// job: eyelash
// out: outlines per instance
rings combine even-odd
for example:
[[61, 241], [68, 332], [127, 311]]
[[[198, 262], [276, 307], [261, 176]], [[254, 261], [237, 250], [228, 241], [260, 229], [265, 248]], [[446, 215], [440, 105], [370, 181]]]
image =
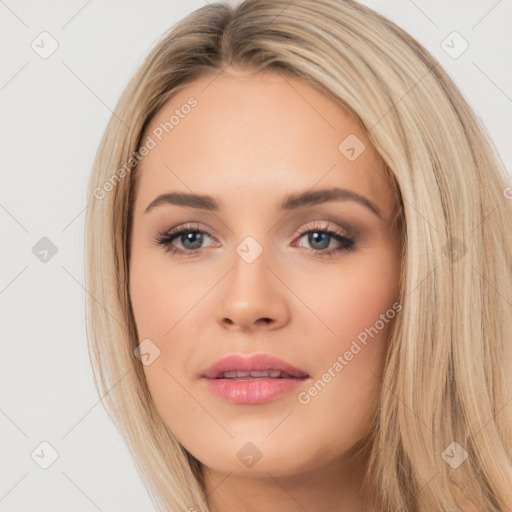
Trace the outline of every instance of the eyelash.
[[[315, 225], [299, 231], [298, 236], [299, 239], [306, 234], [313, 232], [326, 234], [334, 238], [338, 241], [342, 243], [342, 247], [328, 250], [318, 250], [305, 248], [321, 257], [328, 257], [333, 256], [337, 253], [353, 251], [355, 247], [355, 240], [344, 235], [339, 231], [331, 229], [327, 225], [315, 224]], [[194, 253], [198, 252], [202, 249], [188, 250], [177, 249], [171, 246], [172, 242], [181, 235], [187, 233], [199, 233], [213, 238], [207, 231], [203, 230], [197, 225], [185, 225], [185, 226], [159, 234], [154, 241], [158, 244], [163, 246], [165, 251], [175, 255], [180, 255], [186, 257], [193, 257]]]

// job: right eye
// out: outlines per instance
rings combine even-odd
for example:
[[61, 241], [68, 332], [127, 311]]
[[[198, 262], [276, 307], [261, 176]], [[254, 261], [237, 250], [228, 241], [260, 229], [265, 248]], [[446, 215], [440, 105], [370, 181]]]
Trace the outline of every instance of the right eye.
[[[205, 236], [212, 238], [210, 234], [196, 225], [190, 225], [188, 226], [183, 226], [160, 234], [154, 241], [158, 244], [164, 246], [164, 250], [172, 254], [176, 254], [191, 257], [201, 249], [202, 249], [201, 245]], [[173, 245], [176, 239], [180, 242], [183, 248], [178, 248]]]

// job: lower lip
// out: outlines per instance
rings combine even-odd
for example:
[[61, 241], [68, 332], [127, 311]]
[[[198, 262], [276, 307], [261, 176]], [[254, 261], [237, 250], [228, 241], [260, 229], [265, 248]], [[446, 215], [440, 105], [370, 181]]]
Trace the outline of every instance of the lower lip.
[[265, 403], [291, 392], [302, 385], [307, 378], [269, 378], [246, 380], [224, 379], [211, 379], [205, 378], [206, 382], [209, 389], [215, 394], [231, 402], [239, 404], [247, 404], [251, 405]]

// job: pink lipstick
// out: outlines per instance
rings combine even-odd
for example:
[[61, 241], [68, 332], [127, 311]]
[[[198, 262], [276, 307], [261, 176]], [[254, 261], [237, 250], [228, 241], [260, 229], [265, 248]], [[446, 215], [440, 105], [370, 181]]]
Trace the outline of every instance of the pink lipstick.
[[268, 402], [290, 392], [303, 385], [310, 376], [304, 371], [299, 369], [284, 361], [269, 354], [259, 354], [249, 357], [238, 355], [233, 355], [222, 358], [206, 370], [202, 376], [205, 380], [209, 390], [218, 396], [233, 403], [254, 405]]

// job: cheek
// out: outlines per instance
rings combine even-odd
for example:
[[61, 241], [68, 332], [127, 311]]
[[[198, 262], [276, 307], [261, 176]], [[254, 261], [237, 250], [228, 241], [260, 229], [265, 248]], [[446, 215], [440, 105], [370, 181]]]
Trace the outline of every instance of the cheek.
[[[313, 318], [303, 330], [314, 340], [313, 323], [321, 333], [316, 347], [321, 349], [312, 354], [318, 372], [313, 386], [308, 389], [301, 402], [310, 411], [306, 414], [319, 415], [329, 419], [333, 426], [337, 424], [350, 431], [353, 437], [367, 424], [371, 410], [371, 403], [376, 397], [384, 365], [390, 332], [401, 307], [398, 302], [400, 264], [395, 251], [391, 247], [388, 253], [384, 250], [352, 261], [352, 265], [332, 267], [330, 273], [319, 274], [302, 281], [304, 287], [298, 292], [303, 294], [310, 290], [306, 296], [308, 305], [315, 313], [318, 320]], [[350, 410], [350, 418], [346, 417]]]
[[215, 282], [212, 273], [203, 273], [200, 268], [196, 267], [192, 270], [183, 268], [178, 265], [174, 265], [165, 259], [171, 257], [164, 254], [154, 258], [141, 255], [134, 259], [130, 266], [130, 296], [139, 336], [141, 338], [154, 336], [161, 339], [170, 334], [175, 325], [179, 328], [178, 322], [197, 305], [201, 298]]
[[[159, 355], [149, 364], [143, 366], [148, 387], [157, 407], [172, 426], [181, 415], [179, 411], [190, 410], [191, 405], [190, 396], [182, 386], [188, 387], [188, 380], [193, 370], [192, 364], [197, 356], [197, 348], [193, 342], [196, 336], [194, 329], [201, 329], [201, 320], [193, 308], [200, 305], [200, 299], [215, 282], [212, 273], [203, 275], [199, 272], [187, 273], [163, 259], [146, 257], [138, 253], [130, 265], [130, 295], [139, 343], [148, 339], [157, 346]], [[200, 415], [199, 409], [195, 414]]]
[[[390, 247], [377, 251], [369, 251], [365, 254], [352, 254], [338, 265], [327, 265], [313, 273], [303, 273], [304, 277], [296, 280], [295, 291], [299, 297], [305, 297], [305, 302], [318, 319], [318, 327], [324, 331], [324, 346], [340, 349], [348, 341], [359, 336], [363, 340], [369, 329], [375, 335], [374, 327], [385, 336], [396, 313], [392, 306], [398, 298], [400, 265], [395, 248]], [[324, 325], [329, 330], [324, 330]]]

